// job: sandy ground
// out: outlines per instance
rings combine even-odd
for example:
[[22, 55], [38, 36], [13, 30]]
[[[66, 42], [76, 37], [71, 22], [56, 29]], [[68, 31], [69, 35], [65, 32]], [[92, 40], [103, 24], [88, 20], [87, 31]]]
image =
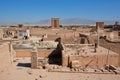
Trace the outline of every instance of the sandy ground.
[[48, 71], [41, 69], [43, 70], [39, 69], [32, 69], [29, 67], [16, 66], [17, 62], [15, 64], [15, 61], [12, 65], [14, 66], [10, 66], [8, 70], [6, 71], [1, 71], [0, 74], [0, 80], [120, 80], [120, 76], [118, 73], [117, 75], [113, 74], [94, 74], [90, 73], [92, 74], [88, 73], [90, 74], [86, 73], [70, 73], [54, 72], [46, 72]]
[[[47, 72], [43, 70], [44, 71], [38, 70], [23, 69], [18, 69], [14, 70], [10, 72], [5, 73], [0, 75], [0, 80], [120, 80], [120, 75], [108, 74], [104, 75], [106, 74], [91, 74], [77, 73], [65, 73], [51, 72]], [[28, 74], [30, 70], [31, 74]], [[40, 75], [42, 75], [42, 78], [40, 78]]]

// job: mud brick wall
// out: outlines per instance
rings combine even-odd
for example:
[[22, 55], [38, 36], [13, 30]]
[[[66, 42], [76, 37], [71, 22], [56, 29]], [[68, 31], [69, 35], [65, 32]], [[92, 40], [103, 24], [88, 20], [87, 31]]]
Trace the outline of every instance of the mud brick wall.
[[60, 25], [59, 18], [52, 18], [51, 20], [51, 24], [52, 28], [59, 28]]
[[64, 55], [62, 55], [62, 65], [63, 67], [67, 67], [69, 65], [68, 61], [69, 63], [69, 57]]
[[41, 57], [47, 57], [51, 54], [53, 54], [51, 53], [55, 50], [53, 49], [49, 50], [38, 50], [38, 56]]
[[38, 53], [34, 51], [32, 51], [31, 54], [31, 68], [36, 69], [37, 69], [38, 65]]
[[0, 46], [0, 71], [6, 71], [10, 68], [8, 67], [11, 66], [11, 58], [9, 50], [9, 43], [2, 43]]
[[31, 54], [32, 50], [15, 50], [16, 54], [15, 58], [22, 58], [27, 57], [31, 57]]
[[[30, 59], [32, 50], [16, 50], [16, 56], [14, 57], [18, 58], [22, 58], [29, 57]], [[40, 50], [39, 48], [38, 53], [38, 57], [48, 57], [54, 50], [55, 49], [47, 50]]]
[[109, 55], [108, 58], [108, 63], [107, 60], [107, 55], [103, 54], [99, 55], [95, 54], [97, 55], [87, 56], [83, 56], [77, 55], [79, 56], [74, 55], [68, 56], [62, 56], [62, 66], [65, 66], [63, 67], [67, 66], [66, 67], [69, 66], [70, 66], [71, 62], [75, 60], [79, 61], [79, 65], [83, 67], [92, 67], [93, 68], [104, 67], [106, 63], [107, 64], [114, 65], [114, 66], [119, 67], [119, 55]]
[[87, 56], [70, 56], [70, 61], [69, 59], [68, 65], [70, 65], [71, 61], [78, 60], [79, 61], [81, 66], [86, 67], [86, 66], [89, 67], [94, 67], [92, 68], [97, 67], [104, 67], [106, 63], [107, 64], [113, 65], [117, 67], [119, 66], [119, 56], [117, 55], [109, 55], [108, 58], [108, 63], [107, 60], [107, 55], [103, 54], [105, 55], [101, 54], [101, 55], [97, 55]]

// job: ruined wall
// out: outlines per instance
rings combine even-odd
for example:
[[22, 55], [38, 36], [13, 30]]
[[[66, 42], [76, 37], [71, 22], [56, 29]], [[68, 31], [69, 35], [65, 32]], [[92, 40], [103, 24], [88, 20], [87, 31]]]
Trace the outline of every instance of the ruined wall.
[[119, 54], [120, 56], [120, 43], [111, 43], [104, 39], [100, 39], [100, 46], [102, 46], [108, 49], [109, 49], [110, 46], [110, 50], [111, 50]]
[[66, 56], [62, 55], [62, 65], [63, 67], [67, 67], [69, 65], [68, 61], [69, 63], [69, 56]]
[[[47, 30], [43, 29], [38, 28], [38, 29], [33, 28], [31, 29], [30, 30], [31, 35], [36, 36], [42, 36], [43, 34], [47, 34], [48, 35], [46, 39], [44, 40], [54, 40], [59, 37], [61, 37], [62, 41], [63, 42], [67, 42], [70, 41], [71, 38], [74, 39], [74, 37], [79, 37], [79, 33], [81, 32], [77, 31], [70, 30], [58, 29], [54, 30], [50, 29], [45, 29]], [[71, 41], [73, 41], [72, 39]], [[69, 42], [69, 43], [70, 43], [71, 42]]]
[[32, 51], [31, 54], [31, 68], [36, 69], [38, 68], [38, 53], [36, 51]]
[[107, 32], [103, 34], [105, 34], [107, 39], [112, 41], [120, 39], [119, 36], [119, 32], [115, 31], [111, 32]]
[[119, 56], [117, 55], [109, 55], [108, 59], [108, 63], [107, 60], [107, 55], [103, 54], [105, 55], [102, 54], [102, 55], [97, 54], [99, 55], [84, 56], [79, 55], [75, 56], [77, 55], [64, 56], [62, 60], [63, 60], [63, 61], [62, 65], [65, 66], [71, 66], [71, 62], [74, 61], [79, 61], [79, 65], [82, 67], [92, 67], [93, 68], [104, 67], [105, 65], [105, 64], [109, 63], [107, 64], [113, 65], [117, 67], [119, 66]]
[[41, 57], [47, 57], [55, 50], [53, 49], [49, 50], [38, 50], [38, 56]]
[[20, 58], [27, 57], [31, 57], [31, 51], [33, 50], [15, 50], [16, 54], [15, 58]]
[[[25, 57], [31, 57], [31, 51], [33, 50], [16, 50], [16, 58]], [[38, 53], [38, 57], [48, 57], [54, 50], [55, 49], [47, 50], [40, 50], [39, 48]]]
[[9, 50], [9, 43], [4, 43], [0, 44], [0, 71], [7, 71], [11, 65], [11, 58]]

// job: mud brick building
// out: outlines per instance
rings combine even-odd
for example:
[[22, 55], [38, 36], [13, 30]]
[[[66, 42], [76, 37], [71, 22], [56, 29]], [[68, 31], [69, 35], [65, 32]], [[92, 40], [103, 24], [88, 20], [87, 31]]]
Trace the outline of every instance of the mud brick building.
[[52, 28], [59, 28], [60, 23], [59, 18], [52, 18], [51, 20], [51, 24]]
[[104, 29], [104, 22], [96, 22], [96, 28], [99, 26], [100, 29]]

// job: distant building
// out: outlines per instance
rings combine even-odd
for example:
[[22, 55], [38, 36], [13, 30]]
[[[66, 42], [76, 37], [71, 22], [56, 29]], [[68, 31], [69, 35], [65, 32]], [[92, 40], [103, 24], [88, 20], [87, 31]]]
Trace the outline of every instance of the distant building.
[[120, 25], [117, 23], [120, 23], [116, 21], [113, 27], [113, 30], [120, 30]]
[[99, 27], [100, 29], [104, 29], [104, 22], [96, 22], [96, 27]]
[[19, 37], [25, 38], [25, 37], [29, 38], [30, 37], [30, 33], [29, 30], [18, 30], [17, 32]]
[[51, 24], [52, 28], [59, 28], [60, 24], [59, 18], [52, 18], [51, 20]]
[[18, 26], [19, 28], [23, 28], [23, 24], [19, 24]]
[[4, 38], [3, 37], [3, 33], [4, 35], [3, 30], [4, 29], [0, 29], [0, 39]]

